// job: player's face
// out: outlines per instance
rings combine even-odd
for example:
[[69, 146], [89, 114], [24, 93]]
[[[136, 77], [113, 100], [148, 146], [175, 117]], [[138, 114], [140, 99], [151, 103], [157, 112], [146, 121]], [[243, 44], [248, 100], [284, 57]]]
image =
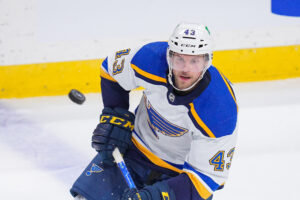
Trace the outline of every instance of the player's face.
[[199, 79], [199, 78], [202, 74], [205, 67], [207, 63], [204, 58], [204, 55], [187, 55], [175, 53], [172, 57], [171, 60], [174, 78], [175, 80], [175, 86], [180, 89], [185, 89], [189, 87]]

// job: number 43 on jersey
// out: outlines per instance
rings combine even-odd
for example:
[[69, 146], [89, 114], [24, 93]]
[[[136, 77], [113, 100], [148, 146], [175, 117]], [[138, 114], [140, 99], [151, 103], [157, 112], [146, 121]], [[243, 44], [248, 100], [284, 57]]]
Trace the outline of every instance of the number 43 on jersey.
[[[218, 151], [209, 161], [210, 165], [212, 165], [214, 166], [214, 170], [217, 171], [224, 171], [225, 161], [224, 159], [225, 151]], [[226, 168], [228, 171], [231, 165], [232, 160], [235, 148], [233, 148], [227, 153], [227, 157], [231, 159], [229, 161], [226, 165]]]

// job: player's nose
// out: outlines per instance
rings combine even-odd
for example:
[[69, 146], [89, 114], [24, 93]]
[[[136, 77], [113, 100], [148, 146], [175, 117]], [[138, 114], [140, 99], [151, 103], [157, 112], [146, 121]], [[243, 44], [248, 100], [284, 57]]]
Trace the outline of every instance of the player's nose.
[[185, 62], [183, 65], [182, 70], [183, 72], [187, 72], [191, 71], [191, 65], [189, 63]]

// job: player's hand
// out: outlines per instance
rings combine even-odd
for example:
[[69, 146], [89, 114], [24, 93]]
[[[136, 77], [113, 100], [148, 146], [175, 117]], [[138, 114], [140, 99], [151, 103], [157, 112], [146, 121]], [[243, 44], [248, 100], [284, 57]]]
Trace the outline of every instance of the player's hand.
[[134, 118], [135, 120], [134, 114], [124, 109], [120, 108], [114, 108], [114, 109], [105, 106], [100, 117], [100, 122], [96, 128], [93, 133], [92, 140], [92, 147], [100, 153], [102, 154], [103, 162], [106, 164], [111, 165], [115, 164], [113, 162], [112, 152], [117, 146], [119, 149], [121, 154], [124, 154], [128, 148], [131, 142], [132, 131], [134, 126]]
[[[135, 189], [126, 189], [123, 194], [120, 200], [149, 200], [151, 199], [148, 199], [142, 191], [138, 191], [138, 190], [134, 188]], [[143, 195], [143, 199], [142, 197]]]
[[139, 190], [135, 189], [126, 189], [123, 194], [121, 200], [164, 200], [166, 199], [171, 200], [175, 200], [175, 195], [172, 189], [168, 187], [168, 185], [164, 182], [156, 182], [155, 184], [151, 185], [149, 185]]

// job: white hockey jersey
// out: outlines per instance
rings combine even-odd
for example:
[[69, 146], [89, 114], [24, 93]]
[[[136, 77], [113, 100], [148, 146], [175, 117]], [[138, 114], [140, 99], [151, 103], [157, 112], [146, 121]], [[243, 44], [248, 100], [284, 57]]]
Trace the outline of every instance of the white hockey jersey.
[[144, 93], [139, 105], [136, 110], [135, 126], [132, 139], [137, 148], [151, 160], [156, 165], [170, 169], [180, 173], [187, 173], [198, 192], [200, 196], [204, 199], [208, 198], [213, 192], [224, 185], [231, 163], [235, 147], [237, 134], [236, 130], [238, 109], [235, 96], [230, 83], [223, 74], [218, 71], [214, 66], [210, 67], [197, 87], [190, 93], [183, 95], [177, 93], [167, 81], [168, 67], [166, 58], [167, 42], [154, 42], [143, 46], [137, 49], [127, 49], [116, 52], [112, 55], [107, 57], [102, 64], [101, 73], [101, 77], [116, 82], [123, 88], [128, 91], [141, 86], [145, 88]]

